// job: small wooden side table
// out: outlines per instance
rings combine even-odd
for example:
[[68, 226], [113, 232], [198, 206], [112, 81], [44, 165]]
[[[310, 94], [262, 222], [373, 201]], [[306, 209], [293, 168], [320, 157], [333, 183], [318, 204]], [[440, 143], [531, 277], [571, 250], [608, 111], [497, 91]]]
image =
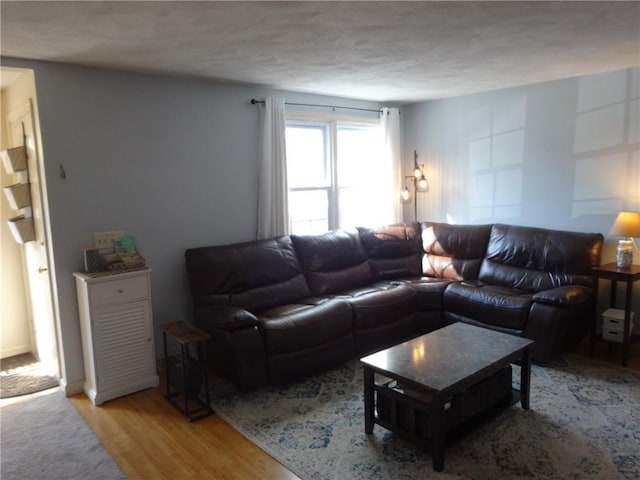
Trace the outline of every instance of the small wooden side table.
[[[158, 326], [163, 333], [163, 341], [165, 360], [166, 384], [166, 393], [165, 398], [169, 401], [191, 422], [212, 414], [210, 404], [205, 345], [206, 340], [210, 338], [209, 334], [184, 321], [179, 321]], [[174, 372], [174, 376], [179, 378], [171, 378], [170, 372], [172, 369], [169, 363], [169, 358], [167, 350], [167, 335], [175, 338], [180, 345], [181, 350], [180, 369]], [[198, 396], [202, 381], [204, 382], [205, 400], [201, 400]], [[195, 368], [197, 385], [189, 385]], [[190, 345], [194, 345], [196, 350], [196, 357], [191, 356], [189, 348]], [[193, 392], [189, 391], [195, 387]]]
[[[628, 268], [618, 268], [615, 262], [605, 264], [592, 269], [594, 280], [594, 297], [597, 302], [598, 294], [598, 287], [599, 279], [611, 280], [610, 307], [616, 308], [617, 281], [626, 282], [626, 289], [624, 307], [624, 326], [622, 344], [622, 365], [627, 367], [628, 359], [628, 348], [630, 341], [631, 315], [631, 310], [633, 287], [634, 282], [640, 280], [640, 265], [632, 265]], [[597, 332], [598, 315], [594, 315], [593, 323], [591, 327], [589, 349], [589, 356], [592, 356], [594, 348]]]

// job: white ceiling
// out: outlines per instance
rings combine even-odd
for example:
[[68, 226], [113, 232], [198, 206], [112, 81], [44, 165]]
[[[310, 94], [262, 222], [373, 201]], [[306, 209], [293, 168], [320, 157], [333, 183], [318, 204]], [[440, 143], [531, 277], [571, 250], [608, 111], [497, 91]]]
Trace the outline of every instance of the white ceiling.
[[235, 82], [286, 90], [399, 103], [446, 97], [626, 68], [640, 65], [640, 2], [456, 2], [324, 2], [56, 2], [18, 2], [1, 1], [1, 55]]

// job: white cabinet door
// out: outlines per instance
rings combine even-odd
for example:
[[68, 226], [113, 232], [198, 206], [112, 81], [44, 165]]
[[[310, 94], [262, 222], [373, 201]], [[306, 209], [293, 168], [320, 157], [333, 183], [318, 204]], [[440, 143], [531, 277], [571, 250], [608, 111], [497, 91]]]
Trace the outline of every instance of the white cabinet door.
[[148, 302], [142, 301], [133, 303], [102, 308], [96, 310], [93, 317], [94, 342], [96, 355], [99, 360], [97, 364], [97, 383], [98, 391], [106, 391], [126, 385], [134, 385], [146, 379], [155, 374], [155, 368], [153, 357], [152, 335], [150, 321], [150, 311]]

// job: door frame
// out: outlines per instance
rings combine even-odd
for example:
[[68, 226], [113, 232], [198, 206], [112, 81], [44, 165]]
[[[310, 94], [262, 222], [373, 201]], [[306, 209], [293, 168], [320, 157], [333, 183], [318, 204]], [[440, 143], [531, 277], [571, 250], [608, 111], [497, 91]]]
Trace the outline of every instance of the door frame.
[[[21, 249], [24, 268], [24, 275], [28, 320], [32, 335], [32, 351], [38, 349], [37, 329], [43, 330], [43, 320], [48, 331], [40, 343], [46, 347], [46, 358], [42, 358], [44, 367], [49, 374], [59, 379], [63, 376], [62, 368], [63, 364], [60, 357], [61, 351], [59, 342], [60, 334], [59, 312], [55, 284], [55, 272], [51, 239], [50, 221], [40, 126], [35, 88], [35, 71], [27, 69], [21, 69], [23, 73], [32, 75], [33, 83], [33, 91], [29, 93], [27, 102], [17, 106], [6, 112], [6, 130], [10, 139], [12, 135], [12, 124], [25, 115], [30, 114], [32, 133], [28, 150], [36, 157], [29, 160], [29, 180], [32, 192], [32, 202], [38, 204], [31, 207], [37, 234], [41, 233], [36, 240], [40, 245], [24, 245]], [[29, 264], [26, 248], [40, 248], [41, 267], [48, 269], [39, 274], [41, 280], [35, 284], [29, 280], [29, 273], [26, 269], [35, 267]], [[33, 299], [43, 296], [48, 304], [45, 308], [47, 319], [34, 319]], [[35, 293], [34, 288], [41, 288], [47, 291]], [[39, 210], [39, 214], [35, 215], [33, 210]], [[34, 185], [37, 189], [34, 195]]]

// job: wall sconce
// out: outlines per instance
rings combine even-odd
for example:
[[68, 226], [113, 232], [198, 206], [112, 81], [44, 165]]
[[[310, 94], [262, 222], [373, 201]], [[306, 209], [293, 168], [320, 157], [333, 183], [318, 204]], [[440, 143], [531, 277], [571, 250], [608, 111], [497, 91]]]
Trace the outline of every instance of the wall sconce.
[[401, 198], [403, 202], [409, 202], [411, 195], [408, 185], [407, 179], [411, 179], [411, 183], [413, 184], [414, 194], [414, 218], [417, 222], [417, 193], [427, 193], [429, 190], [429, 184], [424, 173], [424, 164], [418, 164], [417, 161], [418, 158], [417, 151], [414, 150], [414, 166], [413, 175], [407, 176], [404, 177], [404, 185], [401, 191]]
[[623, 211], [618, 214], [609, 234], [625, 237], [624, 239], [619, 240], [616, 257], [616, 263], [618, 268], [630, 268], [633, 263], [633, 257], [635, 245], [632, 237], [640, 237], [640, 212], [627, 212]]

